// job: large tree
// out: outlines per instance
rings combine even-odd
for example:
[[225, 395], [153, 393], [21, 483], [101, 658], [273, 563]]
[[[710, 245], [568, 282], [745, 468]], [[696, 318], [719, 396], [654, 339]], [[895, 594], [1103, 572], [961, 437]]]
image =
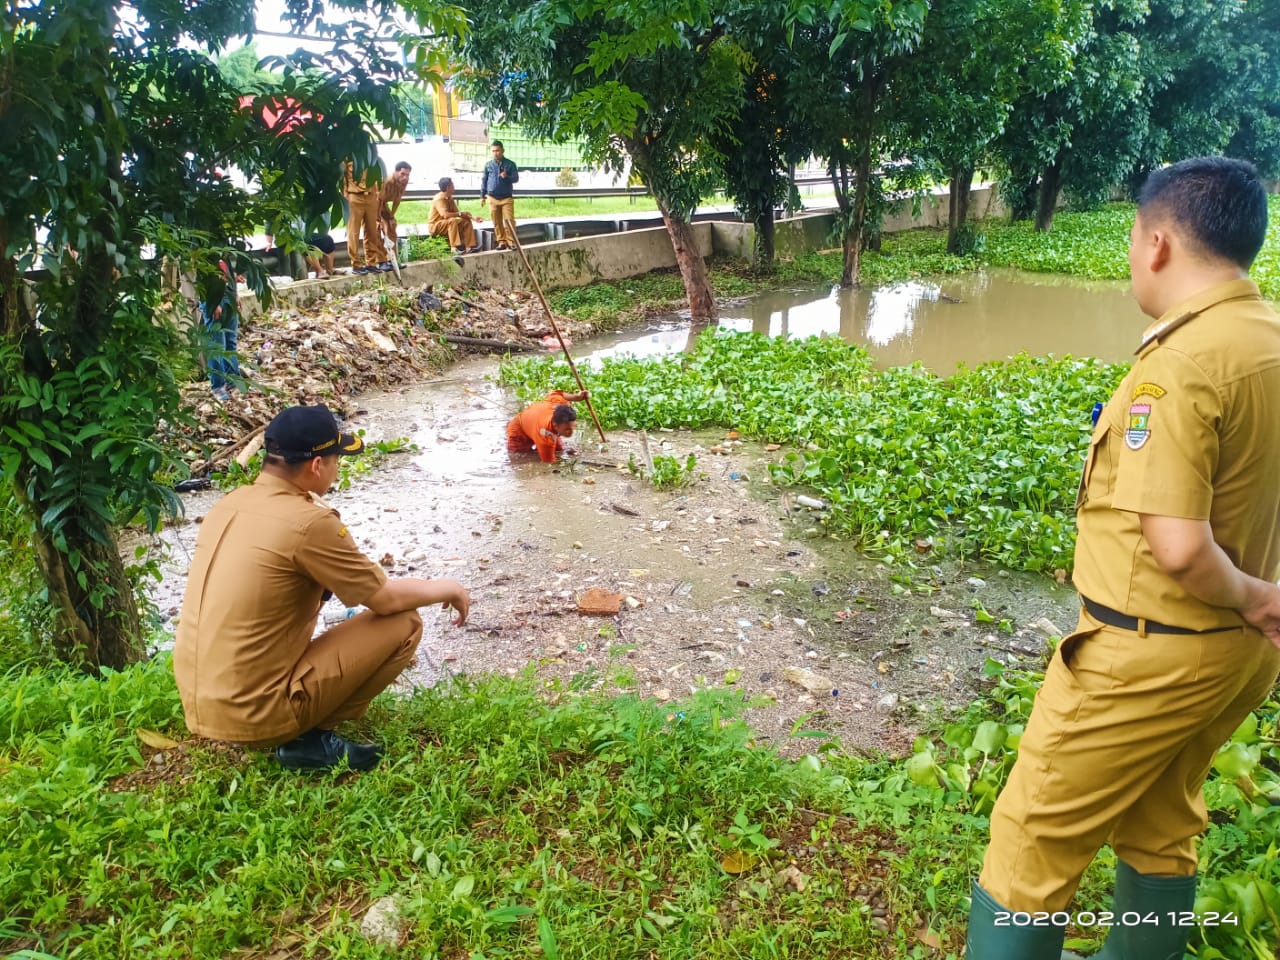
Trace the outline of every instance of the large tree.
[[[162, 292], [160, 261], [167, 256], [200, 277], [215, 275], [219, 259], [246, 276], [249, 287], [266, 296], [263, 271], [246, 253], [243, 240], [262, 223], [282, 232], [298, 211], [338, 205], [338, 165], [349, 155], [363, 168], [374, 161], [368, 130], [373, 121], [394, 129], [404, 122], [388, 83], [401, 73], [399, 50], [385, 47], [385, 29], [322, 25], [322, 0], [292, 1], [290, 16], [297, 27], [328, 32], [333, 50], [279, 61], [279, 78], [263, 85], [249, 107], [210, 59], [230, 38], [253, 33], [254, 0], [56, 0], [9, 3], [0, 25], [0, 162], [6, 171], [0, 191], [0, 494], [18, 500], [32, 530], [36, 557], [57, 622], [52, 644], [57, 657], [90, 670], [129, 663], [144, 651], [137, 609], [117, 545], [116, 527], [139, 519], [153, 529], [178, 506], [169, 487], [178, 468], [160, 438], [183, 420], [175, 371], [184, 344]], [[454, 30], [461, 20], [454, 10], [421, 7], [440, 30]], [[255, 180], [253, 193], [236, 188], [225, 174], [233, 165]], [[329, 6], [367, 11], [371, 4], [338, 0]], [[286, 109], [273, 130], [261, 119]]]
[[1034, 211], [1037, 230], [1050, 230], [1054, 213], [1064, 190], [1085, 203], [1096, 202], [1127, 175], [1137, 160], [1146, 137], [1151, 93], [1143, 73], [1141, 46], [1135, 32], [1147, 15], [1147, 0], [1108, 0], [1091, 6], [1092, 17], [1068, 75], [1050, 91], [1025, 90], [1016, 103], [997, 147], [1006, 173], [1005, 194], [1017, 219]]
[[797, 85], [792, 74], [795, 57], [783, 23], [772, 5], [761, 4], [745, 9], [735, 28], [735, 37], [752, 59], [743, 77], [744, 91], [743, 104], [733, 125], [721, 132], [715, 148], [722, 158], [721, 173], [726, 194], [732, 199], [739, 214], [754, 226], [753, 269], [758, 273], [771, 271], [774, 259], [775, 209], [781, 204], [800, 205], [790, 171], [808, 155], [809, 138], [796, 120], [795, 101], [808, 92]]
[[695, 322], [714, 320], [719, 312], [690, 222], [700, 200], [720, 186], [718, 145], [735, 120], [743, 99], [742, 77], [751, 60], [733, 38], [732, 24], [742, 8], [739, 0], [683, 0], [619, 4], [602, 0], [473, 0], [468, 6], [474, 28], [458, 53], [465, 66], [463, 80], [471, 98], [507, 121], [519, 123], [536, 139], [583, 142], [588, 159], [620, 172], [629, 159], [633, 171], [653, 193], [669, 233]]
[[1136, 187], [1158, 164], [1197, 155], [1225, 153], [1254, 161], [1268, 177], [1280, 176], [1280, 3], [1233, 0], [1154, 0], [1138, 35], [1143, 48], [1143, 69], [1152, 93], [1149, 128], [1132, 179]]
[[843, 247], [842, 287], [859, 284], [861, 255], [876, 194], [872, 179], [878, 177], [883, 162], [899, 159], [888, 150], [887, 125], [892, 109], [893, 84], [921, 41], [928, 4], [923, 0], [801, 0], [786, 14], [792, 49], [796, 54], [790, 84], [804, 95], [793, 98], [796, 123], [807, 132], [809, 153], [826, 158], [837, 201], [837, 232]]
[[1075, 50], [1088, 28], [1091, 12], [1083, 0], [935, 0], [928, 13], [920, 48], [906, 64], [895, 86], [893, 140], [949, 185], [948, 253], [964, 253], [970, 195], [976, 169], [990, 158], [992, 143], [1004, 132], [1015, 101], [1024, 96], [1040, 96], [1068, 80]]

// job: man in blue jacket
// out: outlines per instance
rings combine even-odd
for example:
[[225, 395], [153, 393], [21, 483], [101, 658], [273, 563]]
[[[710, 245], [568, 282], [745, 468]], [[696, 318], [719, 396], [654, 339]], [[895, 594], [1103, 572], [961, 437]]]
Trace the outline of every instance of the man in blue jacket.
[[491, 213], [494, 224], [495, 250], [514, 250], [516, 245], [513, 191], [512, 187], [520, 178], [515, 164], [504, 156], [504, 147], [502, 141], [496, 140], [491, 144], [493, 159], [486, 164], [483, 172], [481, 190], [481, 206], [491, 200]]

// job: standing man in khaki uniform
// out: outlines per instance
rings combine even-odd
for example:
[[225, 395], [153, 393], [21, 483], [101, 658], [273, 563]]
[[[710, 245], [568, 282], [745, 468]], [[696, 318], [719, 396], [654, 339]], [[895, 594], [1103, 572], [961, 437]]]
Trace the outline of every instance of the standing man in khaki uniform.
[[382, 244], [379, 215], [382, 204], [380, 193], [381, 187], [375, 181], [374, 167], [366, 168], [361, 179], [356, 180], [352, 161], [346, 161], [344, 165], [344, 191], [349, 207], [347, 247], [354, 274], [365, 274], [391, 271], [393, 267]]
[[[1107, 841], [1118, 857], [1113, 926], [1101, 955], [1111, 960], [1182, 960], [1192, 926], [1175, 918], [1193, 909], [1197, 867], [1194, 840], [1207, 823], [1201, 789], [1216, 752], [1272, 688], [1280, 664], [1280, 403], [1280, 324], [1246, 274], [1266, 236], [1266, 194], [1252, 165], [1222, 158], [1200, 158], [1154, 172], [1143, 188], [1129, 251], [1133, 292], [1142, 310], [1156, 321], [1144, 333], [1135, 364], [1098, 418], [1081, 483], [1075, 574], [1083, 607], [1076, 631], [1062, 640], [1047, 670], [1009, 780], [992, 813], [991, 836], [969, 918], [967, 955], [970, 960], [1059, 960], [1064, 928], [1012, 922], [1010, 911], [1053, 914], [1068, 909], [1083, 870]], [[1125, 914], [1142, 922], [1121, 926]]]
[[504, 156], [504, 144], [496, 139], [492, 144], [492, 160], [486, 163], [482, 174], [481, 205], [490, 204], [490, 213], [494, 223], [495, 250], [513, 250], [516, 246], [513, 186], [520, 179], [516, 164]]
[[[318, 499], [337, 480], [339, 455], [358, 454], [364, 447], [360, 437], [340, 433], [327, 406], [287, 407], [265, 429], [265, 463], [257, 482], [229, 493], [207, 514], [198, 537], [174, 647], [173, 664], [187, 724], [193, 733], [214, 739], [276, 747], [278, 761], [289, 768], [326, 768], [345, 762], [353, 769], [371, 768], [382, 754], [379, 746], [349, 742], [331, 731], [336, 724], [363, 716], [372, 698], [387, 687], [412, 660], [423, 631], [417, 608], [440, 603], [457, 611], [457, 626], [466, 621], [469, 593], [454, 580], [388, 579], [382, 569], [360, 552], [337, 512]], [[322, 603], [333, 593], [349, 606], [365, 605], [368, 609], [312, 639]]]

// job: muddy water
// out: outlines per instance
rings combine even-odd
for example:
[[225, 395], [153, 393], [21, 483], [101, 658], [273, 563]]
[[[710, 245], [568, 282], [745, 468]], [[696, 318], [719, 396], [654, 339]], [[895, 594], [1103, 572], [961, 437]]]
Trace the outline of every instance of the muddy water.
[[[868, 289], [846, 290], [827, 288], [771, 292], [722, 306], [722, 327], [797, 338], [834, 334], [868, 348], [883, 368], [919, 362], [942, 375], [952, 372], [959, 363], [971, 365], [1020, 353], [1091, 356], [1110, 361], [1130, 360], [1148, 320], [1142, 315], [1123, 283], [1088, 283], [1070, 279], [995, 271], [965, 274], [936, 281], [912, 281]], [[689, 325], [672, 318], [641, 336], [629, 333], [600, 348], [593, 356], [611, 356], [628, 353], [643, 356], [682, 350], [688, 343]]]
[[[373, 438], [408, 437], [417, 447], [331, 497], [362, 549], [396, 576], [455, 577], [473, 593], [472, 620], [459, 630], [440, 612], [428, 611], [420, 661], [405, 683], [427, 685], [456, 672], [515, 672], [532, 663], [546, 683], [563, 683], [625, 669], [641, 693], [666, 700], [706, 686], [731, 686], [761, 698], [750, 717], [758, 730], [785, 747], [792, 727], [806, 716], [854, 744], [895, 748], [903, 745], [902, 708], [970, 700], [987, 658], [1036, 660], [1044, 640], [1043, 617], [1070, 627], [1074, 593], [1047, 580], [958, 564], [922, 569], [908, 592], [845, 543], [825, 537], [819, 514], [792, 506], [789, 493], [767, 484], [766, 460], [782, 455], [706, 433], [658, 432], [647, 438], [653, 454], [698, 455], [699, 480], [675, 493], [657, 491], [618, 466], [643, 455], [644, 439], [618, 431], [602, 448], [584, 420], [579, 438], [583, 456], [573, 468], [509, 459], [503, 428], [518, 406], [512, 393], [494, 383], [495, 359], [463, 360], [439, 380], [363, 397], [352, 423]], [[851, 293], [779, 292], [725, 308], [727, 326], [793, 336], [835, 332], [868, 345], [884, 365], [922, 360], [937, 371], [1022, 351], [1090, 353], [1121, 360], [1144, 323], [1119, 287], [1054, 286], [1009, 277], [979, 276]], [[152, 596], [170, 624], [177, 615], [199, 524], [190, 521], [164, 530], [164, 577]], [[689, 328], [670, 324], [601, 344], [578, 344], [579, 356], [626, 352], [667, 353], [684, 348]], [[577, 615], [576, 598], [595, 586], [627, 596], [620, 616], [603, 620]], [[828, 696], [814, 695], [785, 678], [796, 667], [814, 670], [839, 690]], [[188, 518], [197, 519], [219, 498], [213, 492], [186, 498]], [[997, 635], [972, 615], [979, 606], [1011, 626]], [[320, 629], [347, 614], [336, 599], [324, 609]]]

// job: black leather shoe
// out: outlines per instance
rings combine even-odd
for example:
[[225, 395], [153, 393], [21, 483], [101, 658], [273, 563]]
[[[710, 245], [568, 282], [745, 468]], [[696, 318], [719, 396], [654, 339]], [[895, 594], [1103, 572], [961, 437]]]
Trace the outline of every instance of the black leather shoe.
[[353, 770], [369, 770], [377, 764], [382, 754], [382, 748], [374, 744], [360, 744], [349, 741], [328, 730], [314, 729], [276, 748], [276, 758], [282, 766], [291, 769], [328, 769], [339, 765], [345, 760], [348, 767]]
[[390, 272], [394, 269], [392, 263], [389, 261], [383, 261], [377, 265], [377, 270], [380, 272]]

